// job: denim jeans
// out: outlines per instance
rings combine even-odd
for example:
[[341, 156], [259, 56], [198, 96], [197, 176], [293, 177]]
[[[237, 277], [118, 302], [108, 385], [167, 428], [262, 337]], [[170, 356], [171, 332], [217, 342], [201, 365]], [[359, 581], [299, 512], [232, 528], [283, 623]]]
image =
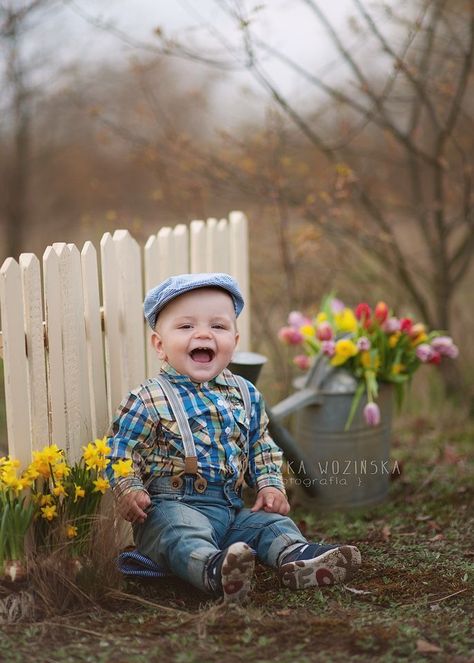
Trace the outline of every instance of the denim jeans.
[[204, 591], [209, 591], [206, 579], [206, 566], [209, 559], [217, 552], [238, 541], [243, 541], [256, 551], [257, 557], [265, 564], [276, 567], [279, 555], [285, 549], [289, 550], [307, 541], [289, 517], [263, 511], [252, 512], [244, 505], [239, 493], [235, 489], [233, 481], [219, 485], [208, 485], [204, 493], [197, 492], [194, 488], [194, 476], [185, 476], [183, 487], [173, 488], [169, 477], [156, 478], [148, 488], [152, 502], [147, 511], [146, 522], [133, 525], [135, 543], [139, 551], [154, 561], [167, 567], [171, 572]]

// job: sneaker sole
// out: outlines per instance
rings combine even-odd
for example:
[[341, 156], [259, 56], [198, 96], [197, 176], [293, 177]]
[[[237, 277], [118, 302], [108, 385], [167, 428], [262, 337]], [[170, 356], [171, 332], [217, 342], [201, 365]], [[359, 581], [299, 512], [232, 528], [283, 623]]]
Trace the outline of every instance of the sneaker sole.
[[241, 603], [245, 601], [251, 589], [255, 565], [255, 560], [253, 551], [248, 545], [242, 542], [237, 542], [229, 547], [222, 564], [221, 573], [221, 578], [224, 601], [224, 603]]
[[301, 589], [313, 586], [328, 586], [338, 582], [342, 582], [352, 577], [361, 564], [361, 556], [359, 550], [353, 546], [341, 546], [341, 547], [330, 550], [312, 559], [289, 562], [280, 567], [279, 572], [281, 584], [292, 589]]

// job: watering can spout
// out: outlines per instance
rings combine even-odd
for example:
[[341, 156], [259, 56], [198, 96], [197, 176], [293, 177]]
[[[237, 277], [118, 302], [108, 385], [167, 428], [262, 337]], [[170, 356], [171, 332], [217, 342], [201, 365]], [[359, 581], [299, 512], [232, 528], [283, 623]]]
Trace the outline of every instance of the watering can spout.
[[279, 422], [291, 414], [309, 405], [321, 405], [323, 401], [323, 396], [311, 387], [295, 393], [285, 399], [272, 408], [272, 412], [275, 420]]

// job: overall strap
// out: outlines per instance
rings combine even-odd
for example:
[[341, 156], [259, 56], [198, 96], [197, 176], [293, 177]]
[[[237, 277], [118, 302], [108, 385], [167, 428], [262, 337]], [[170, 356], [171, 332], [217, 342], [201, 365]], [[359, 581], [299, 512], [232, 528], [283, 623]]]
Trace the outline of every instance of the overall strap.
[[156, 378], [163, 390], [168, 400], [175, 417], [183, 442], [185, 457], [185, 474], [197, 474], [198, 467], [196, 450], [192, 433], [186, 413], [182, 402], [175, 389], [164, 376], [158, 375]]
[[250, 392], [246, 381], [243, 377], [234, 374], [233, 376], [237, 383], [242, 396], [244, 402], [244, 406], [247, 417], [250, 423], [251, 415], [251, 401]]
[[251, 409], [251, 400], [249, 388], [245, 379], [238, 375], [234, 375], [237, 384], [244, 402], [244, 406], [248, 421], [249, 424], [244, 449], [244, 461], [238, 477], [236, 481], [236, 488], [240, 488], [243, 485], [245, 474], [247, 470], [249, 462], [249, 447], [250, 431]]

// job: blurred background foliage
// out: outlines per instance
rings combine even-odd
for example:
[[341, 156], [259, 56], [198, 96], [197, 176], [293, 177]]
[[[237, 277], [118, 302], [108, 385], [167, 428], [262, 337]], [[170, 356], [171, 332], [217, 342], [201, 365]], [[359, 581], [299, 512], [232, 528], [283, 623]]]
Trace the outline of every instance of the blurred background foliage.
[[[411, 408], [438, 409], [448, 394], [465, 416], [474, 411], [473, 351], [471, 342], [474, 238], [473, 195], [474, 94], [473, 89], [474, 9], [470, 0], [353, 1], [343, 23], [360, 46], [352, 49], [339, 24], [329, 20], [322, 1], [298, 0], [307, 10], [307, 20], [325, 31], [338, 60], [338, 73], [290, 58], [259, 26], [262, 17], [274, 11], [275, 4], [214, 0], [233, 28], [233, 43], [210, 21], [200, 27], [210, 41], [169, 36], [163, 27], [149, 24], [149, 40], [136, 41], [109, 21], [82, 11], [80, 2], [49, 0], [0, 1], [0, 258], [31, 252], [41, 256], [46, 245], [54, 241], [98, 243], [104, 232], [127, 227], [141, 244], [161, 227], [200, 218], [226, 216], [232, 208], [245, 211], [250, 225], [253, 348], [270, 356], [261, 385], [271, 403], [288, 394], [294, 372], [288, 351], [275, 336], [291, 309], [315, 310], [323, 294], [333, 289], [347, 304], [383, 299], [401, 315], [412, 315], [435, 328], [449, 330], [460, 347], [462, 357], [437, 378], [418, 375]], [[89, 61], [79, 52], [62, 65], [42, 40], [53, 19], [59, 31], [71, 8], [100, 35], [106, 33], [116, 39], [117, 54], [126, 44], [127, 57]], [[298, 95], [285, 92], [266, 68], [271, 60], [301, 79]], [[239, 122], [225, 123], [230, 103], [239, 105]], [[234, 82], [232, 71], [246, 75]]]

